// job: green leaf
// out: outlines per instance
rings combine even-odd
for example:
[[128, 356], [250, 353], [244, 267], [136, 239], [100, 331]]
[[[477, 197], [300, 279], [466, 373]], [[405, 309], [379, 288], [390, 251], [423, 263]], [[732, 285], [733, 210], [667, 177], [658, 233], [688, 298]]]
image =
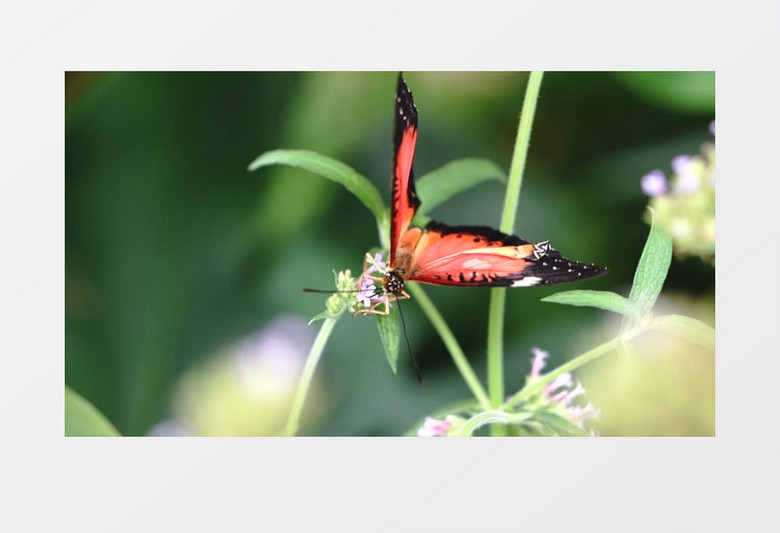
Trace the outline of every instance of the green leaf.
[[640, 311], [630, 300], [616, 293], [607, 291], [583, 290], [571, 290], [557, 293], [544, 298], [541, 301], [577, 306], [590, 307], [594, 307], [621, 314], [626, 316], [634, 320], [639, 320], [640, 316]]
[[569, 420], [559, 415], [552, 413], [543, 411], [539, 411], [534, 414], [534, 418], [538, 420], [544, 424], [557, 434], [563, 436], [588, 436], [588, 432], [578, 426]]
[[654, 210], [650, 209], [653, 216], [650, 232], [636, 270], [630, 294], [629, 299], [643, 316], [652, 309], [665, 281], [672, 258], [672, 240], [654, 223]]
[[653, 329], [662, 331], [671, 334], [709, 350], [715, 350], [715, 330], [702, 322], [693, 318], [681, 315], [667, 315], [655, 317], [648, 325], [646, 329]]
[[329, 318], [333, 318], [333, 314], [326, 310], [320, 313], [313, 317], [309, 320], [308, 325], [310, 325], [315, 322], [319, 320], [324, 320]]
[[118, 436], [121, 434], [117, 430], [96, 407], [66, 385], [65, 388], [65, 436]]
[[362, 202], [374, 215], [380, 227], [387, 216], [386, 209], [376, 188], [369, 180], [344, 163], [312, 151], [304, 150], [275, 150], [264, 153], [257, 158], [248, 166], [248, 170], [252, 171], [265, 166], [280, 164], [301, 168], [331, 180], [342, 185]]
[[384, 348], [387, 359], [393, 372], [397, 374], [397, 361], [399, 353], [399, 340], [400, 336], [399, 319], [399, 315], [397, 307], [393, 307], [388, 315], [377, 315], [377, 323], [382, 344]]
[[505, 172], [497, 165], [490, 160], [472, 158], [453, 161], [429, 173], [416, 180], [416, 189], [421, 205], [417, 215], [422, 218], [427, 213], [450, 198], [479, 184], [491, 180], [495, 180], [505, 183], [507, 178]]
[[504, 411], [492, 410], [478, 413], [463, 423], [457, 435], [458, 436], [472, 436], [477, 429], [488, 424], [505, 424], [514, 426], [526, 423], [531, 418], [532, 414], [527, 412], [515, 413], [508, 413]]
[[472, 436], [476, 430], [485, 425], [493, 423], [507, 423], [510, 415], [503, 411], [484, 411], [472, 417], [463, 424], [458, 432], [457, 436], [466, 437]]
[[713, 114], [715, 109], [715, 71], [687, 72], [683, 71], [647, 72], [633, 71], [635, 72], [616, 72], [612, 75], [621, 82], [624, 86], [649, 103], [677, 111]]

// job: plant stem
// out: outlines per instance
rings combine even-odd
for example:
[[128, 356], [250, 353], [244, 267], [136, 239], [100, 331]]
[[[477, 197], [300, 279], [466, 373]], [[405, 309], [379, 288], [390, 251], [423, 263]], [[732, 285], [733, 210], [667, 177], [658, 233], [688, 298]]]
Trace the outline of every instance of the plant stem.
[[284, 436], [294, 436], [298, 429], [299, 421], [305, 400], [312, 381], [315, 370], [326, 343], [338, 319], [339, 318], [329, 318], [325, 319], [308, 355], [296, 392], [288, 419], [286, 425], [281, 434]]
[[490, 409], [490, 402], [485, 390], [469, 363], [462, 349], [459, 345], [452, 332], [430, 299], [420, 286], [415, 283], [406, 286], [441, 337], [459, 371], [484, 411]]
[[543, 72], [536, 71], [530, 73], [519, 124], [518, 131], [508, 178], [507, 189], [501, 221], [500, 230], [511, 235], [514, 231], [514, 226], [522, 181], [531, 133]]
[[564, 373], [572, 371], [581, 366], [609, 352], [617, 347], [626, 338], [622, 337], [616, 337], [578, 356], [570, 361], [550, 372], [541, 376], [530, 385], [524, 388], [504, 403], [500, 409], [508, 409], [541, 391], [545, 386]]
[[[500, 231], [509, 234], [514, 233], [514, 226], [527, 154], [530, 141], [531, 130], [543, 74], [537, 71], [530, 74], [522, 108], [509, 175], [501, 220]], [[488, 366], [488, 388], [490, 392], [491, 407], [496, 410], [504, 401], [503, 350], [503, 336], [506, 295], [506, 288], [491, 288], [488, 322], [487, 356]], [[491, 434], [495, 436], [506, 435], [506, 428], [502, 425], [493, 424]]]
[[[490, 394], [490, 406], [494, 409], [499, 408], [505, 397], [503, 370], [503, 336], [505, 309], [506, 288], [492, 288], [490, 295], [488, 321], [487, 355], [488, 375], [488, 387]], [[501, 424], [492, 424], [491, 429], [492, 436], [506, 436], [506, 427]]]

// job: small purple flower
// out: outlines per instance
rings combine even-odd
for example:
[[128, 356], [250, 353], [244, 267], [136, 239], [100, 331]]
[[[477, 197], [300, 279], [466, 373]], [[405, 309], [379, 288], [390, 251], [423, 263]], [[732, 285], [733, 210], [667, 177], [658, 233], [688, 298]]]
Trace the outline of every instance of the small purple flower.
[[693, 159], [690, 155], [680, 155], [673, 158], [671, 162], [671, 166], [675, 174], [679, 175], [689, 173], [692, 171], [692, 167]]
[[535, 377], [539, 376], [546, 363], [547, 358], [549, 357], [549, 353], [535, 346], [532, 350], [534, 357], [532, 361], [532, 365], [531, 376]]
[[357, 301], [364, 307], [370, 307], [372, 303], [372, 299], [376, 293], [375, 281], [372, 279], [364, 276], [359, 286], [359, 291], [356, 295]]
[[677, 177], [675, 188], [679, 193], [689, 194], [695, 192], [700, 188], [701, 184], [700, 180], [696, 173], [694, 159], [688, 155], [679, 155], [672, 159], [671, 166]]
[[[595, 418], [598, 412], [591, 402], [585, 406], [573, 405], [573, 400], [587, 393], [580, 381], [575, 384], [571, 372], [565, 372], [557, 377], [547, 384], [541, 393], [542, 400], [547, 404], [563, 411], [567, 417], [582, 428], [584, 420], [588, 418]], [[531, 373], [528, 377], [528, 381], [541, 376], [541, 371], [544, 367], [549, 353], [539, 348], [532, 348], [534, 355]]]
[[570, 419], [575, 422], [578, 426], [583, 427], [584, 420], [587, 418], [594, 420], [599, 418], [600, 410], [596, 409], [592, 402], [588, 402], [584, 407], [580, 406], [570, 406], [568, 409]]
[[586, 392], [582, 384], [578, 381], [574, 389], [567, 392], [565, 396], [560, 400], [562, 403], [568, 407], [571, 405], [571, 401], [575, 398], [579, 396], [584, 395]]
[[[546, 395], [553, 395], [558, 389], [571, 387], [573, 384], [573, 380], [572, 376], [570, 372], [567, 372], [557, 377], [551, 382], [547, 386], [545, 389]], [[560, 401], [560, 398], [556, 399], [557, 395], [550, 397], [551, 401]]]
[[709, 128], [709, 130], [714, 137], [715, 135], [715, 120], [714, 120], [710, 123]]
[[382, 256], [381, 252], [377, 252], [374, 257], [374, 261], [382, 270], [378, 270], [373, 264], [369, 264], [369, 268], [363, 272], [363, 276], [370, 274], [374, 272], [383, 272], [387, 267], [387, 263], [382, 260]]
[[641, 178], [641, 185], [642, 191], [649, 196], [657, 196], [663, 194], [667, 191], [667, 182], [665, 174], [659, 170], [653, 170]]
[[[359, 290], [356, 294], [356, 298], [359, 304], [366, 308], [369, 307], [375, 303], [384, 301], [383, 292], [381, 288], [376, 286], [376, 280], [366, 277], [361, 277], [362, 280], [358, 286]], [[388, 303], [388, 307], [392, 308], [392, 305]]]
[[445, 436], [451, 427], [452, 426], [452, 422], [448, 420], [441, 420], [430, 417], [426, 417], [424, 423], [417, 432], [417, 436], [424, 437], [430, 437]]
[[[371, 278], [370, 275], [375, 272], [383, 273], [387, 267], [387, 263], [382, 261], [382, 254], [377, 252], [374, 257], [374, 261], [379, 268], [370, 262], [364, 271], [355, 286], [360, 290], [356, 293], [356, 300], [362, 307], [367, 308], [375, 303], [384, 301], [382, 287], [377, 287], [376, 280]], [[387, 307], [393, 307], [389, 303]]]
[[694, 174], [690, 173], [680, 174], [677, 179], [676, 188], [680, 193], [688, 194], [696, 192], [701, 187], [701, 183], [698, 177]]

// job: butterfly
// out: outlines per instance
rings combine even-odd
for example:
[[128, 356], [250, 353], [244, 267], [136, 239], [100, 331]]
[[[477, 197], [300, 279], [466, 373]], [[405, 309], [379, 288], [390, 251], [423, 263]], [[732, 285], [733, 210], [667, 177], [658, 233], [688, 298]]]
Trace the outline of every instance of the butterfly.
[[[369, 303], [358, 309], [355, 314], [375, 313], [385, 315], [390, 312], [390, 302], [411, 297], [404, 289], [405, 283], [411, 281], [439, 285], [498, 287], [526, 287], [579, 281], [607, 273], [606, 268], [567, 259], [551, 246], [549, 241], [533, 243], [488, 227], [478, 226], [451, 226], [431, 220], [424, 228], [410, 226], [420, 202], [415, 189], [413, 162], [418, 134], [418, 113], [413, 97], [403, 77], [399, 73], [395, 101], [390, 247], [387, 266], [367, 253], [364, 272], [357, 284], [360, 288], [373, 290], [370, 300], [363, 295], [363, 300]], [[381, 283], [377, 288], [373, 281]], [[381, 275], [371, 275], [375, 271]]]

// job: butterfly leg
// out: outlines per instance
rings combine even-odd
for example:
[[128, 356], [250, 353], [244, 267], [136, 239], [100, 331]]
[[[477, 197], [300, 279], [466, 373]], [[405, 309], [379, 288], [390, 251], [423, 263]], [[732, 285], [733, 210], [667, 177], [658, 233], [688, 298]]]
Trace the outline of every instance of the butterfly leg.
[[[406, 299], [410, 299], [411, 297], [407, 292], [402, 290], [401, 293], [393, 295], [389, 293], [385, 292], [383, 296], [382, 300], [374, 303], [371, 307], [357, 311], [353, 316], [360, 314], [375, 314], [387, 316], [390, 312], [390, 302]], [[384, 306], [382, 310], [377, 309], [382, 305]]]
[[364, 265], [364, 272], [368, 271], [368, 267], [369, 263], [377, 272], [379, 272], [384, 275], [387, 271], [387, 267], [383, 267], [375, 260], [373, 256], [372, 257], [368, 251], [366, 254]]

